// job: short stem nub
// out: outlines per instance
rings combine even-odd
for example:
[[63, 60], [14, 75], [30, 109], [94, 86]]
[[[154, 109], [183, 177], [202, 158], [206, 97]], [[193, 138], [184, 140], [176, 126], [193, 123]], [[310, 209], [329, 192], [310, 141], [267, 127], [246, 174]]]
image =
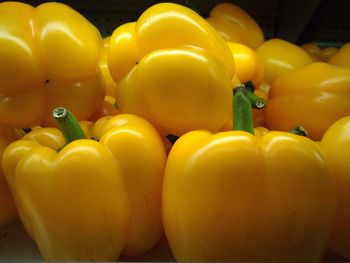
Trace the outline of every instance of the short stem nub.
[[69, 111], [66, 109], [62, 107], [57, 107], [59, 108], [55, 108], [53, 112], [53, 116], [55, 119], [59, 128], [64, 136], [67, 144], [75, 140], [80, 139], [84, 139], [87, 137], [86, 136], [74, 115]]
[[264, 99], [260, 97], [255, 94], [254, 93], [255, 88], [254, 84], [250, 81], [249, 81], [245, 83], [244, 82], [244, 87], [245, 85], [247, 91], [246, 94], [251, 103], [252, 107], [257, 109], [261, 109], [265, 107], [265, 101]]

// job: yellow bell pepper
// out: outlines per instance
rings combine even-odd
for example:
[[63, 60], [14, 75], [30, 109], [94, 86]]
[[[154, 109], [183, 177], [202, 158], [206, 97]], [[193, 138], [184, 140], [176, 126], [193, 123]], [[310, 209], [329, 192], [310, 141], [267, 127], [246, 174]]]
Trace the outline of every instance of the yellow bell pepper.
[[245, 83], [251, 81], [257, 88], [261, 85], [264, 79], [264, 75], [263, 66], [260, 60], [253, 49], [245, 45], [228, 41], [227, 44], [230, 49], [236, 65], [235, 76], [239, 79], [241, 83]]
[[0, 91], [2, 95], [0, 101], [0, 122], [14, 127], [26, 128], [37, 125], [53, 125], [51, 114], [52, 110], [59, 105], [67, 106], [79, 119], [87, 119], [94, 111], [104, 96], [104, 92], [99, 69], [99, 63], [102, 44], [102, 39], [97, 29], [79, 13], [64, 4], [58, 3], [44, 3], [35, 8], [33, 6], [18, 2], [2, 2], [0, 6], [0, 22], [1, 26], [0, 33]]
[[319, 262], [325, 249], [332, 225], [335, 206], [335, 196], [334, 185], [328, 165], [319, 147], [311, 139], [284, 132], [270, 132], [259, 137], [252, 134], [252, 119], [247, 107], [251, 103], [237, 87], [235, 98], [235, 130], [213, 134], [208, 131], [193, 131], [184, 135], [177, 140], [170, 152], [166, 167], [163, 188], [163, 220], [165, 233], [174, 256], [178, 261], [227, 262]]
[[231, 104], [231, 77], [220, 62], [204, 50], [191, 47], [177, 48], [161, 49], [150, 53], [142, 58], [137, 65], [117, 86], [116, 94], [117, 92], [116, 103], [121, 112], [134, 114], [143, 117], [149, 121], [163, 134], [171, 134], [179, 136], [191, 130], [204, 128], [209, 130], [216, 131], [221, 128], [229, 117], [229, 108]]
[[230, 50], [226, 43], [205, 19], [191, 9], [181, 5], [170, 3], [161, 3], [152, 6], [143, 12], [136, 22], [124, 24], [116, 29], [111, 36], [108, 58], [108, 66], [112, 77], [118, 84], [116, 90], [116, 105], [121, 112], [134, 114], [144, 117], [154, 125], [161, 134], [169, 134], [180, 135], [192, 129], [205, 128], [212, 130], [218, 130], [228, 118], [225, 108], [229, 107], [231, 99], [230, 79], [234, 76], [235, 64]]
[[334, 55], [330, 57], [329, 62], [331, 64], [348, 67], [350, 67], [350, 43], [346, 43], [348, 44], [343, 45]]
[[145, 56], [149, 53], [156, 50], [166, 48], [175, 48], [180, 46], [189, 45], [199, 47], [204, 49], [224, 64], [230, 75], [233, 76], [234, 72], [234, 62], [230, 51], [225, 42], [213, 28], [198, 14], [189, 8], [184, 6], [172, 3], [159, 3], [150, 7], [141, 14], [137, 21], [124, 24], [117, 28], [113, 33], [111, 37], [108, 59], [108, 67], [113, 78], [117, 83]]
[[139, 54], [136, 41], [135, 30], [136, 22], [130, 22], [121, 25], [115, 29], [110, 39], [109, 49], [107, 55], [107, 62], [109, 71], [113, 79], [118, 84], [124, 76], [134, 67], [136, 66], [141, 57]]
[[113, 97], [115, 97], [115, 92], [116, 84], [111, 75], [110, 74], [108, 67], [108, 54], [110, 39], [110, 35], [109, 37], [105, 37], [103, 40], [103, 48], [100, 63], [100, 67], [102, 75], [103, 83], [104, 83], [105, 91], [106, 96]]
[[333, 231], [329, 243], [330, 249], [340, 256], [345, 258], [350, 259], [350, 164], [349, 160], [350, 154], [350, 116], [346, 116], [338, 120], [334, 123], [331, 126], [326, 132], [321, 140], [321, 144], [327, 158], [332, 166], [335, 177], [336, 176], [338, 205]]
[[22, 221], [28, 232], [37, 244], [41, 253], [45, 260], [70, 261], [99, 261], [116, 260], [121, 253], [129, 256], [141, 254], [150, 249], [157, 241], [162, 234], [161, 211], [161, 194], [163, 173], [166, 159], [164, 147], [161, 140], [153, 127], [146, 121], [136, 116], [128, 115], [121, 115], [99, 119], [90, 129], [95, 140], [86, 139], [83, 132], [65, 109], [59, 108], [55, 112], [58, 125], [64, 132], [65, 140], [60, 130], [53, 128], [33, 129], [34, 134], [10, 144], [5, 150], [2, 161], [4, 173], [14, 197]]
[[[1, 227], [10, 222], [17, 217], [17, 210], [14, 203], [13, 198], [3, 174], [2, 169], [0, 169], [0, 227]], [[0, 158], [2, 158], [3, 153], [6, 147], [12, 142], [19, 139], [23, 136], [19, 131], [8, 126], [0, 125]]]
[[315, 62], [311, 64], [289, 73], [279, 78], [271, 87], [269, 94], [269, 101], [265, 110], [265, 120], [267, 128], [275, 130], [281, 130], [285, 131], [291, 127], [298, 126], [303, 126], [309, 133], [309, 137], [314, 140], [320, 140], [331, 124], [343, 116], [350, 115], [350, 69], [332, 65], [322, 62]]
[[209, 16], [206, 20], [216, 29], [223, 38], [227, 41], [235, 42], [243, 44], [255, 49], [261, 45], [264, 41], [264, 35], [262, 30], [255, 20], [246, 12], [238, 6], [232, 3], [223, 2], [216, 5], [210, 12]]
[[310, 55], [306, 51], [300, 47], [284, 40], [274, 38], [276, 39], [271, 39], [263, 43], [256, 51], [256, 53], [263, 65], [264, 71], [264, 78], [267, 83], [271, 85], [277, 78], [289, 72], [309, 64], [314, 61]]

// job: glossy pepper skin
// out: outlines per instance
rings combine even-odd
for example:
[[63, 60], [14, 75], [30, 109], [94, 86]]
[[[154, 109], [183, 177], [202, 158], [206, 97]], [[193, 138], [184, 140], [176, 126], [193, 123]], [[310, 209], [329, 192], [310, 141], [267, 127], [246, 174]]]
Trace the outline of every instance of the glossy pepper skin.
[[262, 30], [255, 20], [249, 14], [239, 7], [232, 3], [224, 2], [216, 5], [210, 12], [209, 16], [206, 20], [211, 24], [226, 41], [237, 42], [248, 46], [253, 49], [255, 49], [261, 45], [264, 41], [264, 35]]
[[79, 119], [86, 119], [93, 113], [99, 102], [103, 100], [104, 92], [98, 67], [102, 45], [101, 37], [97, 29], [79, 13], [64, 4], [58, 3], [44, 3], [35, 8], [30, 5], [18, 2], [2, 2], [0, 6], [0, 43], [1, 47], [0, 54], [0, 91], [2, 95], [0, 102], [0, 122], [14, 127], [27, 128], [37, 125], [53, 125], [51, 114], [52, 110], [59, 105], [67, 106]]
[[264, 77], [264, 70], [263, 65], [260, 60], [255, 51], [249, 47], [245, 45], [228, 41], [226, 43], [230, 49], [236, 65], [235, 76], [239, 79], [241, 83], [245, 83], [251, 81], [257, 88], [263, 83]]
[[109, 71], [113, 79], [118, 84], [124, 76], [128, 74], [131, 69], [136, 66], [142, 55], [139, 55], [135, 31], [136, 22], [129, 22], [119, 26], [119, 27], [115, 29], [110, 39], [109, 47], [107, 55], [107, 63]]
[[[10, 222], [17, 217], [17, 210], [13, 198], [3, 174], [2, 169], [0, 169], [0, 227], [1, 227]], [[3, 153], [6, 147], [12, 142], [19, 139], [23, 136], [19, 131], [10, 127], [4, 125], [0, 125], [0, 158], [2, 158]]]
[[269, 93], [269, 101], [265, 110], [265, 121], [267, 128], [274, 130], [280, 130], [287, 131], [290, 127], [303, 126], [308, 132], [308, 137], [314, 140], [320, 140], [328, 128], [337, 120], [342, 117], [350, 114], [350, 71], [348, 68], [335, 66], [322, 62], [316, 62], [289, 73], [279, 78], [271, 87]]
[[113, 78], [117, 83], [145, 56], [151, 52], [160, 49], [177, 47], [187, 45], [195, 46], [204, 49], [221, 62], [232, 77], [234, 73], [234, 62], [230, 50], [224, 41], [210, 24], [205, 21], [202, 17], [192, 10], [184, 6], [172, 3], [160, 3], [152, 6], [142, 13], [136, 22], [132, 22], [124, 24], [117, 28], [113, 33], [111, 37], [108, 61], [108, 67]]
[[181, 135], [191, 130], [196, 129], [205, 128], [209, 130], [216, 131], [221, 128], [229, 117], [229, 108], [231, 104], [231, 77], [220, 62], [204, 50], [190, 47], [162, 49], [150, 53], [139, 61], [138, 65], [118, 84], [116, 92], [117, 92], [116, 103], [121, 112], [131, 113], [143, 117], [152, 123], [159, 131], [163, 131], [166, 134]]
[[231, 131], [214, 134], [207, 131], [194, 131], [184, 135], [176, 142], [171, 150], [166, 167], [163, 190], [163, 217], [165, 232], [176, 261], [216, 261], [283, 262], [319, 262], [326, 245], [331, 230], [334, 206], [334, 193], [326, 161], [316, 144], [309, 139], [295, 135], [281, 132], [271, 132], [261, 137], [255, 136], [243, 131]]
[[333, 169], [332, 169], [336, 179], [337, 193], [338, 203], [336, 216], [333, 231], [329, 243], [330, 249], [340, 256], [349, 259], [350, 257], [350, 164], [349, 160], [350, 152], [350, 116], [346, 116], [334, 122], [324, 135], [321, 141], [322, 148], [324, 149], [325, 154]]
[[[165, 159], [164, 147], [160, 138], [152, 126], [141, 118], [130, 115], [119, 115], [115, 118], [107, 117], [100, 119], [92, 126], [87, 125], [96, 140], [78, 139], [66, 144], [61, 132], [54, 128], [40, 128], [33, 130], [36, 134], [28, 134], [24, 139], [13, 143], [6, 149], [2, 162], [5, 175], [15, 199], [23, 223], [28, 232], [37, 244], [45, 260], [100, 261], [116, 260], [122, 252], [125, 255], [134, 255], [143, 253], [155, 244], [162, 232], [161, 215], [161, 188]], [[56, 148], [62, 148], [58, 153]]]
[[305, 50], [298, 46], [285, 40], [275, 38], [264, 42], [260, 47], [256, 49], [256, 53], [263, 65], [264, 71], [264, 79], [267, 83], [271, 85], [277, 78], [287, 73], [304, 66], [310, 64], [314, 61], [313, 59]]
[[116, 84], [111, 75], [110, 74], [108, 67], [108, 57], [109, 51], [110, 36], [103, 38], [103, 48], [100, 63], [100, 67], [102, 75], [103, 82], [105, 89], [105, 95], [111, 97], [115, 98], [115, 92]]

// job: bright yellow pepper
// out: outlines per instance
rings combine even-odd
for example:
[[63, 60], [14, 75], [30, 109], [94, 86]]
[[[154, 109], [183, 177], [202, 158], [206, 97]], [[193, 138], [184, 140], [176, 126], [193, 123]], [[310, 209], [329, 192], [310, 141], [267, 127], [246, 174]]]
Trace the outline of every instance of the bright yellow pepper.
[[235, 42], [243, 44], [255, 49], [261, 45], [264, 41], [264, 35], [262, 30], [255, 20], [251, 16], [238, 6], [232, 3], [224, 2], [216, 5], [210, 12], [209, 16], [206, 20], [216, 29], [223, 38], [227, 41]]
[[330, 56], [329, 63], [331, 64], [348, 67], [350, 67], [350, 43], [348, 43], [344, 45], [331, 57]]
[[350, 259], [350, 164], [349, 160], [350, 156], [350, 116], [346, 116], [338, 120], [334, 123], [331, 126], [326, 132], [321, 140], [321, 144], [327, 158], [332, 166], [335, 177], [336, 176], [338, 205], [333, 231], [329, 243], [330, 249], [340, 256]]
[[110, 46], [108, 51], [107, 60], [108, 68], [111, 75], [113, 79], [118, 84], [124, 76], [134, 67], [136, 66], [140, 58], [136, 42], [135, 29], [136, 22], [130, 22], [121, 25], [114, 31], [110, 39]]
[[134, 69], [118, 84], [116, 92], [118, 95], [116, 98], [116, 103], [121, 112], [135, 114], [143, 117], [149, 121], [163, 134], [171, 134], [179, 136], [191, 130], [204, 128], [209, 130], [216, 131], [221, 128], [229, 117], [229, 110], [231, 103], [231, 77], [225, 69], [223, 65], [206, 51], [191, 47], [161, 49], [150, 53], [142, 58]]
[[149, 53], [158, 49], [169, 48], [175, 48], [180, 46], [189, 45], [199, 47], [204, 49], [224, 64], [230, 75], [233, 76], [234, 72], [234, 62], [230, 51], [224, 40], [218, 34], [201, 16], [189, 8], [184, 6], [172, 3], [160, 3], [152, 6], [143, 12], [136, 22], [132, 22], [124, 24], [117, 28], [111, 36], [108, 60], [108, 67], [113, 78], [117, 83], [145, 56]]
[[184, 6], [171, 3], [161, 3], [152, 6], [142, 13], [136, 22], [124, 24], [116, 29], [111, 36], [108, 60], [108, 67], [113, 78], [118, 84], [116, 90], [116, 104], [121, 112], [136, 114], [145, 118], [155, 126], [161, 134], [166, 134], [180, 135], [192, 129], [205, 128], [215, 131], [222, 127], [228, 116], [224, 109], [229, 107], [231, 99], [230, 79], [234, 76], [235, 65], [231, 52], [225, 41], [218, 34], [199, 14]]
[[271, 87], [269, 94], [269, 101], [265, 110], [265, 119], [266, 125], [269, 129], [286, 131], [291, 127], [298, 126], [302, 126], [308, 131], [309, 137], [315, 140], [320, 140], [331, 124], [343, 116], [350, 115], [350, 69], [332, 65], [322, 62], [316, 62], [289, 73], [279, 78]]
[[[60, 131], [54, 128], [34, 129], [35, 135], [28, 134], [24, 139], [15, 142], [8, 146], [4, 153], [2, 161], [4, 173], [12, 192], [22, 221], [28, 232], [37, 244], [41, 253], [45, 260], [72, 261], [99, 261], [116, 260], [120, 253], [130, 256], [144, 253], [156, 243], [162, 233], [161, 212], [161, 194], [163, 173], [166, 159], [163, 143], [154, 128], [146, 121], [136, 116], [128, 115], [119, 115], [113, 118], [107, 117], [98, 120], [91, 129], [95, 140], [85, 139], [81, 130], [78, 134], [64, 133], [69, 143], [64, 146], [65, 141]], [[60, 120], [59, 126], [68, 126], [70, 117], [65, 117], [65, 111], [59, 110], [55, 113]]]
[[109, 37], [105, 37], [103, 40], [103, 49], [101, 58], [100, 63], [100, 67], [102, 74], [103, 81], [105, 89], [105, 92], [106, 96], [115, 97], [115, 92], [116, 84], [111, 75], [110, 74], [108, 67], [108, 54], [110, 39], [110, 35]]
[[[1, 227], [10, 222], [17, 217], [17, 210], [14, 203], [12, 195], [8, 187], [8, 185], [3, 175], [2, 169], [0, 169], [0, 227]], [[15, 129], [4, 125], [0, 125], [0, 158], [2, 158], [3, 153], [6, 147], [12, 142], [22, 137], [21, 133]]]
[[239, 43], [229, 42], [228, 40], [227, 44], [230, 49], [236, 65], [235, 76], [239, 79], [241, 83], [245, 83], [251, 81], [257, 88], [262, 84], [264, 77], [263, 65], [253, 49], [245, 45]]
[[281, 39], [270, 39], [262, 44], [256, 51], [256, 53], [263, 65], [264, 69], [264, 78], [267, 83], [271, 85], [277, 78], [289, 72], [304, 66], [313, 62], [314, 61], [310, 55], [306, 51], [300, 47], [296, 45]]
[[0, 101], [0, 122], [17, 127], [26, 128], [37, 125], [53, 125], [51, 114], [52, 110], [59, 105], [67, 106], [79, 119], [87, 118], [92, 114], [99, 103], [103, 100], [104, 92], [98, 67], [102, 45], [101, 37], [97, 29], [79, 13], [64, 4], [56, 3], [44, 3], [35, 8], [29, 5], [18, 2], [2, 2], [0, 6], [0, 22], [1, 26], [0, 33], [0, 91], [2, 95]]
[[[166, 235], [173, 254], [178, 261], [227, 262], [235, 261], [260, 262], [319, 262], [325, 249], [332, 225], [335, 206], [335, 189], [328, 165], [319, 147], [311, 139], [284, 132], [270, 132], [264, 135], [255, 136], [245, 131], [245, 125], [252, 127], [252, 118], [249, 123], [235, 126], [236, 130], [213, 134], [208, 131], [192, 131], [179, 138], [171, 149], [166, 166], [163, 188], [163, 221]], [[240, 117], [235, 115], [235, 123]], [[241, 104], [235, 99], [235, 105]], [[239, 112], [236, 107], [234, 112]]]

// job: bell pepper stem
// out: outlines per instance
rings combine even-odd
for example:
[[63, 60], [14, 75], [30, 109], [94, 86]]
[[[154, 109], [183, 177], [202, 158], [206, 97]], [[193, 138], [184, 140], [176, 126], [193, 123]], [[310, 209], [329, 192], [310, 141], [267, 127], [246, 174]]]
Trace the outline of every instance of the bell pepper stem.
[[251, 103], [247, 96], [247, 90], [245, 86], [246, 85], [239, 85], [233, 90], [234, 94], [233, 107], [233, 124], [234, 130], [238, 130], [250, 132], [252, 134], [254, 134], [253, 119], [252, 108]]
[[292, 129], [291, 128], [288, 132], [298, 135], [302, 136], [307, 137], [308, 134], [305, 128], [301, 126], [297, 126], [299, 127], [296, 127]]
[[254, 95], [255, 85], [250, 81], [247, 82], [243, 84], [245, 85], [247, 92], [247, 96], [250, 101], [253, 108], [260, 109], [264, 108], [266, 104], [264, 99], [260, 97], [255, 94]]
[[55, 108], [53, 112], [53, 116], [55, 119], [59, 128], [64, 136], [65, 139], [67, 144], [75, 140], [80, 139], [84, 139], [87, 137], [86, 136], [74, 115], [69, 111], [66, 109], [62, 107], [57, 107], [59, 108]]

